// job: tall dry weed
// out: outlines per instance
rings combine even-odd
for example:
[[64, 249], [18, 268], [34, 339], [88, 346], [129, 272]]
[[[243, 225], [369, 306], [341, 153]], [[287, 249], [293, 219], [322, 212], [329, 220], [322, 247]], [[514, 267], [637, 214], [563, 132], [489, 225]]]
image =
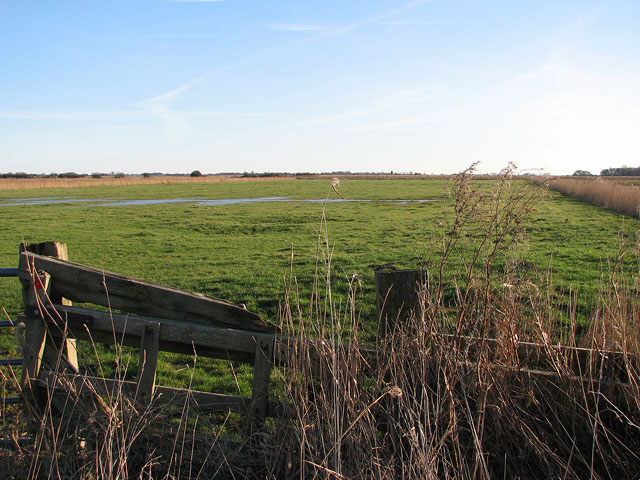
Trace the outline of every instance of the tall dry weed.
[[[611, 288], [603, 290], [600, 315], [593, 321], [616, 331], [617, 344], [602, 345], [602, 328], [595, 327], [580, 339], [571, 294], [566, 300], [563, 320], [546, 285], [548, 272], [526, 271], [516, 249], [523, 236], [523, 223], [539, 197], [540, 190], [512, 182], [512, 170], [507, 168], [491, 192], [478, 191], [470, 180], [471, 169], [457, 178], [451, 188], [452, 220], [442, 222], [441, 260], [430, 266], [426, 283], [420, 286], [422, 313], [396, 325], [373, 349], [361, 342], [359, 319], [354, 304], [358, 283], [346, 278], [350, 293], [343, 299], [329, 294], [332, 290], [331, 246], [324, 223], [320, 229], [321, 261], [318, 276], [328, 284], [317, 283], [310, 310], [301, 307], [293, 274], [286, 281], [288, 297], [282, 308], [283, 328], [318, 338], [319, 344], [300, 340], [293, 345], [294, 361], [281, 380], [292, 418], [277, 422], [289, 457], [286, 470], [291, 478], [635, 478], [640, 470], [640, 425], [637, 328], [635, 290], [619, 288], [624, 275], [611, 275]], [[617, 370], [606, 369], [608, 348], [620, 347]], [[558, 346], [560, 338], [570, 347], [591, 342], [586, 350]]]

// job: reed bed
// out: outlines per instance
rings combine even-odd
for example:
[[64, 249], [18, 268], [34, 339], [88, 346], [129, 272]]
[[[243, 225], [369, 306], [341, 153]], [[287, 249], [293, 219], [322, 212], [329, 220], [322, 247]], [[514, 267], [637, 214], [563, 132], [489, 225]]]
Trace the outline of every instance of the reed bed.
[[0, 178], [0, 190], [13, 190], [55, 188], [83, 188], [101, 186], [123, 186], [130, 185], [163, 184], [202, 183], [207, 183], [257, 181], [269, 179], [268, 177], [245, 177], [241, 175], [213, 175], [194, 177], [187, 175], [166, 175], [145, 177], [141, 175], [128, 175], [123, 177], [106, 176], [99, 178], [86, 177], [76, 178]]
[[[103, 186], [118, 186], [156, 184], [213, 183], [226, 182], [238, 182], [265, 181], [277, 179], [296, 179], [300, 180], [313, 179], [324, 179], [331, 180], [337, 174], [277, 174], [220, 174], [191, 177], [190, 175], [154, 175], [146, 177], [142, 175], [127, 175], [122, 177], [118, 176], [107, 175], [97, 178], [86, 176], [78, 178], [40, 177], [26, 178], [0, 178], [0, 190], [13, 190], [55, 188], [77, 188]], [[339, 173], [340, 178], [355, 180], [405, 180], [410, 179], [417, 180], [450, 179], [453, 175], [399, 174], [373, 174]], [[474, 178], [486, 180], [496, 180], [500, 177], [494, 175], [478, 175]]]
[[[117, 392], [76, 413], [83, 421], [68, 422], [48, 411], [39, 413], [35, 445], [0, 454], [12, 478], [281, 478], [285, 479], [546, 478], [637, 478], [640, 467], [640, 284], [637, 271], [626, 271], [625, 255], [640, 258], [637, 245], [622, 245], [618, 256], [611, 260], [594, 307], [590, 327], [581, 331], [575, 318], [575, 298], [569, 291], [563, 298], [552, 290], [551, 271], [528, 270], [518, 248], [525, 236], [524, 222], [543, 190], [512, 180], [512, 170], [506, 170], [490, 191], [473, 189], [469, 171], [458, 176], [450, 188], [452, 215], [435, 226], [443, 234], [437, 247], [441, 259], [427, 268], [429, 274], [419, 288], [420, 303], [406, 321], [396, 323], [373, 345], [362, 341], [359, 311], [360, 277], [333, 268], [333, 247], [324, 214], [318, 228], [318, 248], [312, 297], [300, 298], [294, 269], [285, 276], [280, 315], [283, 332], [296, 336], [290, 366], [276, 369], [273, 378], [273, 399], [282, 402], [282, 414], [256, 429], [245, 430], [242, 422], [229, 416], [200, 416], [187, 405], [172, 412], [154, 406], [141, 410]], [[528, 341], [539, 345], [536, 361], [548, 365], [544, 374], [521, 363], [517, 348]], [[601, 367], [613, 350], [622, 359], [618, 383]], [[574, 350], [557, 348], [559, 343], [572, 347], [583, 346], [587, 354], [586, 369], [576, 372]], [[16, 436], [19, 423], [5, 422], [3, 429]], [[447, 270], [461, 264], [450, 282]], [[313, 349], [304, 337], [316, 338]]]
[[639, 217], [640, 195], [640, 188], [633, 185], [626, 185], [621, 183], [601, 179], [589, 180], [554, 179], [552, 178], [547, 180], [548, 187], [563, 194], [600, 206], [614, 210], [635, 217]]

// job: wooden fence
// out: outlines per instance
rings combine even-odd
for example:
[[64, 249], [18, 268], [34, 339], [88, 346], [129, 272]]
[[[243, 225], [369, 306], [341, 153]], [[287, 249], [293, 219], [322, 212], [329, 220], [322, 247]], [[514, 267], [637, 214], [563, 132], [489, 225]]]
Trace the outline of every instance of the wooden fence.
[[[136, 405], [145, 406], [153, 399], [161, 403], [183, 403], [188, 399], [204, 411], [221, 411], [228, 410], [247, 415], [259, 422], [267, 415], [274, 415], [275, 407], [268, 402], [269, 383], [277, 327], [261, 319], [258, 315], [224, 301], [171, 288], [69, 262], [63, 245], [51, 242], [26, 247], [21, 253], [18, 274], [23, 286], [25, 313], [19, 319], [25, 323], [24, 361], [22, 379], [23, 395], [31, 409], [42, 411], [47, 407], [46, 401], [62, 403], [71, 385], [77, 390], [100, 388], [102, 395], [117, 388], [134, 397]], [[158, 355], [160, 351], [171, 352], [252, 363], [254, 371], [251, 398], [159, 386], [155, 382]], [[100, 343], [140, 347], [137, 382], [106, 379], [93, 379], [80, 375], [76, 350], [76, 338]], [[71, 301], [92, 304], [107, 308], [108, 312], [71, 306]], [[34, 251], [53, 254], [49, 256], [39, 254]]]
[[[143, 407], [152, 402], [182, 404], [187, 400], [203, 412], [232, 411], [247, 416], [251, 425], [263, 423], [265, 417], [282, 413], [282, 407], [269, 399], [270, 377], [273, 365], [288, 366], [302, 342], [312, 357], [327, 349], [327, 343], [309, 339], [283, 336], [275, 325], [244, 309], [224, 301], [69, 262], [64, 245], [49, 242], [28, 246], [21, 250], [18, 274], [23, 286], [25, 335], [22, 391], [26, 406], [36, 413], [55, 405], [61, 412], [70, 389], [78, 392], [87, 390], [99, 396], [121, 391], [130, 396], [134, 404]], [[253, 364], [252, 394], [250, 398], [155, 385], [159, 351], [217, 358]], [[613, 388], [627, 388], [625, 373], [625, 357], [621, 354], [549, 345], [540, 345], [521, 342], [515, 345], [515, 362], [496, 367], [517, 369], [529, 376], [554, 381], [554, 358], [569, 359], [564, 365], [581, 381], [606, 381]], [[80, 376], [77, 354], [76, 339], [112, 345], [139, 347], [139, 364], [136, 382]], [[380, 276], [378, 292], [381, 321], [385, 332], [402, 316], [400, 312], [418, 308], [416, 290], [423, 273], [402, 273]], [[466, 351], [466, 362], [474, 361], [474, 355], [486, 354], [498, 345], [495, 340], [442, 335], [439, 340]], [[360, 348], [359, 353], [371, 369], [375, 369], [379, 352], [374, 348]], [[71, 301], [103, 307], [108, 311], [70, 305]], [[332, 344], [333, 351], [346, 347]]]

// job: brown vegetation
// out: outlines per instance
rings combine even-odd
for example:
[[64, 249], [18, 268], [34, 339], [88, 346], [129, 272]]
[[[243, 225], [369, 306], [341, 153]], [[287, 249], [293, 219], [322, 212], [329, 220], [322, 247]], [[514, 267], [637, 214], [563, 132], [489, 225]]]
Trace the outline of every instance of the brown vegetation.
[[136, 185], [141, 184], [169, 184], [192, 183], [213, 183], [233, 181], [258, 181], [267, 179], [265, 178], [249, 178], [238, 175], [213, 175], [194, 177], [187, 175], [166, 175], [154, 176], [132, 175], [118, 177], [114, 176], [103, 176], [98, 178], [87, 176], [79, 178], [46, 178], [42, 177], [32, 178], [0, 178], [0, 190], [40, 189], [43, 188], [71, 188], [82, 187]]
[[[261, 181], [279, 179], [333, 179], [336, 174], [222, 174], [197, 176], [189, 175], [152, 175], [148, 174], [136, 175], [107, 175], [95, 174], [90, 176], [80, 176], [76, 178], [64, 177], [57, 177], [0, 178], [0, 190], [40, 189], [45, 188], [68, 188], [102, 186], [114, 186], [148, 184], [212, 183], [235, 181]], [[429, 180], [434, 179], [447, 180], [452, 179], [452, 175], [395, 174], [349, 174], [339, 174], [340, 179], [369, 180], [373, 179], [382, 180]], [[493, 175], [478, 175], [473, 178], [487, 180], [495, 180], [500, 177]]]
[[[512, 253], [521, 232], [521, 221], [535, 201], [535, 193], [512, 186], [505, 177], [488, 197], [473, 190], [462, 176], [454, 188], [455, 220], [447, 224], [441, 259], [422, 290], [423, 313], [396, 328], [380, 343], [374, 369], [362, 353], [356, 308], [357, 278], [352, 278], [349, 298], [342, 304], [332, 297], [329, 287], [315, 299], [308, 314], [298, 306], [285, 305], [284, 316], [288, 325], [305, 324], [306, 332], [325, 340], [326, 349], [316, 369], [313, 354], [301, 344], [296, 368], [283, 380], [296, 418], [285, 426], [283, 451], [292, 453], [295, 478], [634, 478], [640, 470], [640, 308], [636, 281], [629, 283], [620, 262], [613, 262], [589, 330], [580, 335], [570, 294], [564, 307], [553, 303], [548, 272], [527, 272]], [[474, 237], [474, 251], [463, 259], [467, 269], [458, 273], [456, 286], [444, 285], [441, 273], [462, 253], [457, 244]], [[610, 349], [620, 352], [623, 383], [618, 383], [602, 366]], [[545, 374], [525, 363], [519, 352], [526, 341], [537, 343], [535, 361], [545, 365]], [[585, 345], [583, 367], [575, 367], [577, 350], [557, 348], [558, 342], [571, 346]], [[330, 247], [326, 241], [323, 277], [331, 282]], [[454, 288], [454, 309], [443, 307], [443, 292]], [[491, 267], [502, 263], [505, 271], [498, 273]], [[348, 346], [342, 350], [334, 347], [336, 341]], [[290, 282], [290, 293], [295, 297], [295, 282]]]
[[640, 196], [640, 188], [636, 186], [619, 182], [600, 179], [587, 179], [575, 180], [563, 178], [552, 178], [546, 180], [548, 187], [563, 194], [600, 206], [618, 211], [633, 216], [639, 216]]

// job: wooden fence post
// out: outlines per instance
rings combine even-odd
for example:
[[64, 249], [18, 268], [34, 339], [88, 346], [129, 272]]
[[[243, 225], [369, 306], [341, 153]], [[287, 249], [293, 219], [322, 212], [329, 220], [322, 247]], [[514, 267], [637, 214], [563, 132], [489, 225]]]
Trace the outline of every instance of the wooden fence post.
[[145, 323], [142, 331], [139, 363], [138, 370], [137, 391], [136, 404], [145, 409], [151, 402], [155, 388], [155, 381], [159, 348], [160, 326], [160, 322], [149, 322]]
[[256, 349], [254, 367], [254, 373], [252, 385], [252, 396], [249, 417], [249, 425], [251, 429], [263, 423], [266, 415], [269, 397], [269, 390], [270, 376], [272, 365], [274, 342], [273, 338], [267, 339], [261, 338], [256, 341]]
[[[24, 355], [21, 384], [24, 399], [33, 413], [40, 414], [45, 413], [48, 402], [48, 393], [44, 387], [35, 383], [40, 375], [43, 364], [51, 367], [70, 368], [76, 372], [78, 367], [76, 343], [75, 339], [66, 338], [64, 331], [59, 335], [53, 335], [49, 332], [44, 317], [48, 302], [71, 306], [71, 302], [56, 294], [52, 287], [50, 274], [34, 271], [30, 281], [22, 280], [23, 301], [25, 306], [25, 318]], [[46, 242], [36, 244], [22, 245], [21, 250], [67, 259], [67, 245], [57, 242]], [[29, 426], [34, 427], [32, 418]]]
[[[68, 251], [66, 243], [50, 241], [46, 242], [29, 244], [25, 246], [26, 251], [63, 260], [68, 260]], [[56, 347], [62, 352], [62, 354], [66, 359], [65, 366], [70, 366], [77, 371], [78, 367], [77, 350], [77, 343], [75, 339], [65, 337], [55, 340]], [[51, 303], [67, 306], [71, 306], [73, 302], [61, 296], [56, 290], [55, 282], [51, 282], [46, 289]], [[58, 332], [51, 332], [55, 334]]]
[[397, 322], [404, 322], [413, 315], [420, 315], [422, 307], [419, 296], [420, 289], [425, 285], [427, 272], [421, 268], [416, 270], [377, 271], [375, 275], [379, 323], [378, 334], [380, 339], [384, 338], [394, 327]]
[[[22, 395], [27, 407], [31, 410], [35, 408], [36, 412], [42, 413], [46, 407], [46, 393], [41, 387], [34, 383], [39, 375], [43, 359], [47, 336], [47, 330], [45, 322], [40, 318], [33, 316], [34, 309], [38, 309], [32, 294], [27, 294], [25, 297], [25, 310], [32, 315], [26, 315], [23, 351], [23, 361], [21, 385]], [[34, 426], [32, 422], [32, 415], [30, 415], [30, 427]], [[29, 293], [28, 287], [22, 290]]]

